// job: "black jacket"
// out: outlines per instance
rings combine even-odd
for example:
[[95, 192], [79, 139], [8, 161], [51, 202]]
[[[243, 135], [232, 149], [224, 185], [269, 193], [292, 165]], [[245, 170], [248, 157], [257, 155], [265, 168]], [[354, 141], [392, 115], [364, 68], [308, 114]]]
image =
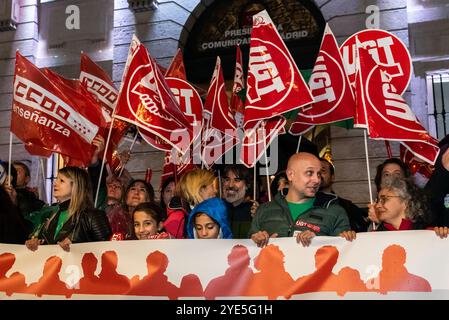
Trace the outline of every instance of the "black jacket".
[[225, 201], [227, 207], [229, 223], [233, 234], [233, 239], [244, 239], [248, 238], [248, 233], [251, 226], [252, 219], [251, 214], [251, 208], [253, 203], [245, 201], [234, 207], [232, 204]]
[[445, 201], [445, 197], [449, 192], [449, 173], [442, 164], [441, 160], [443, 149], [435, 164], [435, 169], [427, 184], [425, 188], [426, 195], [429, 199], [429, 203], [432, 214], [432, 225], [439, 226], [449, 226], [449, 208], [446, 208], [444, 203]]
[[357, 206], [349, 200], [339, 197], [338, 198], [338, 204], [345, 209], [348, 216], [351, 227], [351, 230], [358, 232], [366, 232], [370, 223], [365, 218], [365, 211]]
[[58, 222], [59, 216], [62, 211], [67, 210], [70, 202], [70, 200], [60, 204], [59, 208], [55, 214], [50, 219], [48, 224], [47, 222], [39, 233], [38, 238], [44, 240], [48, 244], [54, 244], [67, 238], [68, 238], [74, 243], [92, 242], [99, 241], [107, 241], [110, 239], [112, 232], [107, 218], [104, 212], [93, 208], [80, 213], [77, 217], [72, 216], [66, 221], [55, 238], [55, 232]]

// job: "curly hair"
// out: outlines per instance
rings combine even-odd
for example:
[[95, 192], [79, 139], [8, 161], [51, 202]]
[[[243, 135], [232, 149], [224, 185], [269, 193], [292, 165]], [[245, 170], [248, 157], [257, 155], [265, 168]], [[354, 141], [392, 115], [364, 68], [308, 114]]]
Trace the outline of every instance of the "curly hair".
[[427, 226], [432, 222], [432, 218], [427, 204], [428, 202], [423, 192], [409, 179], [406, 179], [397, 177], [390, 179], [384, 179], [381, 185], [381, 189], [386, 189], [395, 192], [406, 204], [406, 215], [409, 220], [413, 222], [413, 224], [419, 227], [423, 228]]

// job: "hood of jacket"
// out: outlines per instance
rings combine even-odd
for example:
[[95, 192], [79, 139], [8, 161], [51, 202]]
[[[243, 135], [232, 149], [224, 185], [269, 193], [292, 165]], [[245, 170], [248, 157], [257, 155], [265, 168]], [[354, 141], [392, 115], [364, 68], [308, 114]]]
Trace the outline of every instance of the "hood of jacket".
[[233, 238], [231, 229], [229, 224], [226, 204], [224, 201], [218, 198], [212, 198], [202, 202], [195, 206], [189, 214], [188, 218], [187, 229], [188, 238], [193, 239], [195, 238], [194, 222], [193, 220], [195, 215], [200, 212], [207, 214], [211, 218], [219, 224], [220, 228], [220, 234], [219, 238], [227, 239], [231, 239]]

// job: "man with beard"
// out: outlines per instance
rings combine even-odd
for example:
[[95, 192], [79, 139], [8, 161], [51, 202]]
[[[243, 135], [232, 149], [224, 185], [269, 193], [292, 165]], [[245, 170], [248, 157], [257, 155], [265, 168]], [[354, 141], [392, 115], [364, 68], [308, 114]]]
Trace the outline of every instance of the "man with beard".
[[236, 239], [248, 238], [248, 232], [252, 221], [251, 210], [252, 202], [245, 199], [247, 193], [251, 191], [251, 175], [249, 169], [242, 165], [229, 165], [224, 168], [223, 183], [223, 195], [227, 205], [228, 213], [228, 217], [235, 240]]
[[305, 152], [295, 153], [289, 160], [286, 172], [289, 184], [288, 192], [285, 197], [278, 193], [274, 201], [263, 204], [259, 207], [253, 220], [249, 234], [258, 247], [265, 247], [268, 243], [270, 237], [296, 237], [296, 241], [304, 246], [309, 246], [314, 236], [341, 236], [352, 242], [355, 237], [355, 232], [350, 230], [350, 225], [346, 212], [338, 203], [338, 197], [334, 195], [318, 192], [321, 181], [321, 161], [315, 156]]

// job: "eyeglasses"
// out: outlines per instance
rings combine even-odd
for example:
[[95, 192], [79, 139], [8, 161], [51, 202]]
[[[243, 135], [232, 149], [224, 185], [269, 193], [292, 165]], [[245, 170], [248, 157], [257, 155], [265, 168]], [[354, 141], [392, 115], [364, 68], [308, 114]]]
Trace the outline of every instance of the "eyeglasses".
[[379, 204], [383, 205], [391, 198], [401, 198], [400, 196], [384, 195], [381, 196], [376, 198], [375, 203], [379, 203]]

